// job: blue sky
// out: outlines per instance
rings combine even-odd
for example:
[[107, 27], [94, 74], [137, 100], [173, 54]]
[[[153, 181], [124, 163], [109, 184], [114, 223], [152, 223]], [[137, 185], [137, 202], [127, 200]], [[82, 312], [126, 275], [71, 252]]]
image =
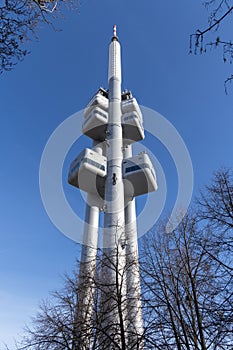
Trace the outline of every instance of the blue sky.
[[[130, 89], [141, 104], [157, 111], [167, 118], [175, 127], [183, 138], [190, 153], [194, 170], [194, 194], [209, 180], [213, 171], [223, 165], [232, 167], [232, 132], [233, 128], [232, 107], [232, 99], [233, 89], [229, 86], [229, 95], [224, 93], [224, 80], [231, 72], [230, 67], [222, 62], [221, 51], [215, 50], [201, 56], [189, 55], [189, 34], [205, 24], [207, 13], [200, 1], [193, 0], [167, 1], [122, 1], [91, 1], [83, 0], [78, 12], [65, 12], [63, 19], [58, 19], [55, 25], [63, 31], [54, 31], [50, 26], [42, 26], [39, 31], [39, 40], [27, 43], [32, 53], [12, 71], [3, 74], [0, 81], [1, 97], [1, 151], [2, 155], [1, 178], [1, 185], [0, 292], [0, 350], [4, 341], [11, 345], [13, 337], [18, 338], [25, 323], [30, 323], [30, 316], [34, 315], [40, 299], [47, 297], [50, 290], [59, 287], [62, 282], [61, 275], [66, 271], [71, 271], [75, 265], [75, 257], [79, 256], [80, 247], [62, 234], [53, 226], [44, 209], [41, 201], [39, 187], [39, 167], [41, 155], [49, 136], [60, 123], [75, 112], [83, 109], [99, 86], [107, 86], [108, 47], [112, 33], [112, 27], [115, 22], [118, 26], [118, 33], [122, 47], [123, 82], [122, 87]], [[177, 177], [175, 167], [166, 150], [159, 142], [153, 141], [148, 138], [148, 147], [152, 148], [163, 168], [168, 186], [166, 209], [172, 208], [177, 190]], [[83, 204], [78, 198], [78, 191], [66, 185], [64, 177], [64, 190], [69, 201], [82, 213], [84, 209]], [[90, 141], [85, 139], [73, 146], [64, 164], [64, 174], [66, 174], [69, 161], [81, 151], [81, 147], [90, 145]], [[231, 24], [227, 22], [225, 32], [227, 40]]]

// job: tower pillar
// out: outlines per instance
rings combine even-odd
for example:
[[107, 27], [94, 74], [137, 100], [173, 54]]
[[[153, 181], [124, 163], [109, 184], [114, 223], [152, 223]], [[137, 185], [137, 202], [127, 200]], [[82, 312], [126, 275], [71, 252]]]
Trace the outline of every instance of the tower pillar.
[[[85, 350], [90, 349], [92, 332], [94, 297], [96, 283], [95, 279], [96, 269], [96, 262], [98, 242], [99, 218], [99, 212], [98, 199], [95, 193], [88, 193], [87, 198], [82, 246], [78, 280], [77, 311], [75, 317], [75, 333], [72, 350]], [[92, 149], [99, 154], [102, 154], [102, 144], [96, 141], [93, 141]]]
[[[143, 350], [143, 329], [142, 308], [141, 299], [140, 280], [140, 276], [138, 256], [138, 247], [137, 228], [136, 217], [135, 198], [131, 198], [129, 201], [126, 197], [127, 202], [125, 204], [125, 225], [126, 247], [126, 274], [127, 296], [127, 323], [128, 343], [129, 349], [136, 350]], [[127, 145], [124, 149], [124, 159], [132, 157], [132, 145]]]

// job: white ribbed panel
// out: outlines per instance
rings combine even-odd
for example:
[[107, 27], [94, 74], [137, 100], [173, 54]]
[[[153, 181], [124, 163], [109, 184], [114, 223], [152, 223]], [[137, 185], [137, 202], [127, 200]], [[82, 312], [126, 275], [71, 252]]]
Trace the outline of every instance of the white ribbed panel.
[[113, 40], [110, 45], [109, 50], [109, 62], [108, 77], [108, 81], [113, 77], [114, 77], [118, 80], [121, 81], [121, 54], [120, 45], [118, 41], [117, 40]]

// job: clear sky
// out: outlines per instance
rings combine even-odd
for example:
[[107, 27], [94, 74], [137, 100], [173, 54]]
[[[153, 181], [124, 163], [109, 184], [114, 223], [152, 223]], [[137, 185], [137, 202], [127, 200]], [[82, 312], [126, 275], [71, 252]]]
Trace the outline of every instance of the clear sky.
[[[22, 334], [22, 328], [35, 313], [39, 300], [47, 297], [49, 291], [60, 286], [62, 282], [61, 275], [66, 271], [71, 271], [75, 265], [75, 257], [79, 257], [80, 247], [57, 230], [48, 218], [41, 201], [39, 187], [39, 167], [41, 155], [48, 138], [57, 126], [70, 115], [84, 108], [99, 86], [107, 86], [108, 47], [112, 33], [112, 27], [116, 22], [122, 49], [123, 81], [122, 87], [130, 89], [141, 104], [159, 112], [171, 122], [183, 138], [190, 153], [194, 170], [194, 195], [210, 179], [213, 171], [223, 165], [232, 167], [232, 135], [233, 125], [232, 106], [233, 86], [229, 88], [229, 95], [224, 93], [224, 79], [231, 73], [230, 66], [223, 63], [220, 51], [216, 50], [201, 56], [189, 55], [189, 34], [205, 23], [207, 14], [200, 1], [192, 0], [182, 0], [112, 1], [107, 0], [97, 1], [83, 0], [78, 13], [66, 12], [63, 19], [59, 19], [56, 25], [63, 31], [55, 31], [50, 27], [44, 26], [40, 29], [38, 42], [29, 42], [30, 55], [12, 71], [3, 74], [0, 81], [1, 117], [1, 199], [0, 203], [1, 221], [0, 254], [0, 350], [5, 342], [12, 345], [12, 340]], [[177, 190], [177, 178], [175, 168], [164, 147], [158, 142], [150, 141], [148, 136], [149, 147], [153, 150], [162, 166], [168, 183], [166, 209], [173, 206]], [[75, 206], [77, 191], [66, 184], [64, 176], [64, 190], [70, 202]], [[64, 165], [64, 174], [67, 174], [69, 161], [81, 151], [80, 146], [74, 145]], [[226, 40], [230, 35], [230, 23], [226, 23]], [[77, 200], [78, 211], [84, 211], [83, 203]], [[90, 141], [82, 139], [83, 145], [90, 146]]]

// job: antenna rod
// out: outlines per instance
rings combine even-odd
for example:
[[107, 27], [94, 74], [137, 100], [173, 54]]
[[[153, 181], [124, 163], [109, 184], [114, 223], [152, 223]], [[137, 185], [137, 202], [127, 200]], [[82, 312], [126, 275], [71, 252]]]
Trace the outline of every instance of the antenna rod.
[[113, 36], [116, 37], [117, 37], [116, 31], [117, 29], [116, 23], [113, 27]]

